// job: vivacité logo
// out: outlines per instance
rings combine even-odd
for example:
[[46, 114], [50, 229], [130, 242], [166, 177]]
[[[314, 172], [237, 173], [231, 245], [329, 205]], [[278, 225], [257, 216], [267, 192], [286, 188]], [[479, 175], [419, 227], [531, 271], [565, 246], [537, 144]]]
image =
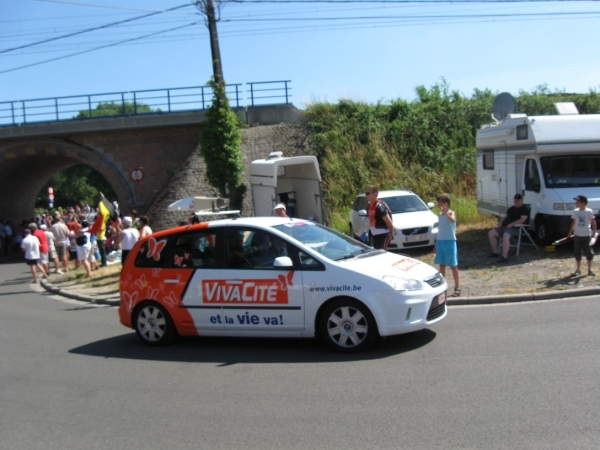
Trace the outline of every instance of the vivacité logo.
[[293, 272], [289, 272], [287, 276], [281, 275], [273, 279], [226, 280], [202, 280], [203, 303], [263, 303], [288, 304], [288, 286], [292, 286]]

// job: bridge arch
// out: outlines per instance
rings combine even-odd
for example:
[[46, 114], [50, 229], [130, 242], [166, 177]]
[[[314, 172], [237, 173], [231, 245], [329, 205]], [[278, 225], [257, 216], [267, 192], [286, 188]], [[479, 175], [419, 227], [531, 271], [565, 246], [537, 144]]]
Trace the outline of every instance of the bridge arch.
[[0, 218], [11, 219], [14, 223], [33, 216], [36, 198], [45, 183], [54, 175], [71, 166], [82, 163], [91, 167], [102, 174], [116, 192], [121, 209], [127, 211], [136, 203], [135, 194], [128, 179], [123, 173], [118, 162], [114, 161], [111, 156], [81, 144], [53, 138], [40, 138], [15, 141], [0, 146]]

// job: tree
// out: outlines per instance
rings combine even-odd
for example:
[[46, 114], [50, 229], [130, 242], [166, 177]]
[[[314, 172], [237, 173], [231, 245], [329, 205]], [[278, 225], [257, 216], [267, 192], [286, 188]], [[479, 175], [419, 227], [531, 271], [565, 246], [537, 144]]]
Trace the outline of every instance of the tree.
[[230, 107], [229, 102], [225, 94], [225, 85], [212, 79], [208, 84], [213, 87], [214, 98], [211, 106], [207, 111], [207, 119], [200, 137], [200, 152], [206, 162], [208, 182], [217, 189], [222, 197], [228, 197], [232, 208], [241, 209], [246, 188], [242, 181], [243, 162], [240, 148], [242, 140], [237, 117]]
[[93, 207], [97, 205], [99, 192], [103, 192], [108, 199], [117, 199], [116, 193], [110, 185], [102, 175], [91, 167], [84, 164], [79, 164], [61, 171], [50, 179], [41, 190], [36, 201], [36, 208], [48, 209], [48, 187], [53, 187], [55, 196], [54, 203], [57, 206], [70, 206], [88, 204]]
[[[91, 110], [91, 117], [115, 116], [141, 114], [155, 112], [161, 112], [160, 108], [154, 109], [150, 108], [148, 105], [143, 103], [126, 101], [122, 103], [117, 103], [113, 101], [109, 102], [101, 102], [97, 104], [95, 108]], [[86, 118], [90, 117], [90, 111], [81, 110], [75, 118]]]

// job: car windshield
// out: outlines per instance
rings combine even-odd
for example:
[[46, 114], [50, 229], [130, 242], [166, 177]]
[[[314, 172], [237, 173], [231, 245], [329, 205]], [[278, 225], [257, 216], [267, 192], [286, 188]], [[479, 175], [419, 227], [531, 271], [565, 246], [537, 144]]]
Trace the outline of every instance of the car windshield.
[[545, 157], [541, 158], [541, 162], [545, 183], [547, 188], [558, 187], [587, 187], [598, 186], [600, 183], [600, 155], [570, 155], [568, 156], [559, 156]]
[[330, 228], [325, 227], [319, 224], [304, 222], [290, 222], [272, 227], [288, 235], [299, 242], [328, 258], [332, 260], [336, 260], [347, 259], [376, 251], [374, 249]]
[[413, 212], [422, 211], [428, 211], [429, 209], [419, 197], [415, 195], [402, 195], [404, 196], [399, 196], [379, 198], [387, 204], [393, 214], [409, 213]]

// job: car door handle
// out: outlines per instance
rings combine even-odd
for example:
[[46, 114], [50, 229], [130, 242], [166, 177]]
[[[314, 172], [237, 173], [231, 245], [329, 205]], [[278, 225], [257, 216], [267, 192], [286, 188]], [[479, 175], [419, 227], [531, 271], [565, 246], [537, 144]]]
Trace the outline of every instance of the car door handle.
[[177, 279], [165, 279], [164, 282], [168, 284], [175, 284], [179, 282], [179, 280]]

